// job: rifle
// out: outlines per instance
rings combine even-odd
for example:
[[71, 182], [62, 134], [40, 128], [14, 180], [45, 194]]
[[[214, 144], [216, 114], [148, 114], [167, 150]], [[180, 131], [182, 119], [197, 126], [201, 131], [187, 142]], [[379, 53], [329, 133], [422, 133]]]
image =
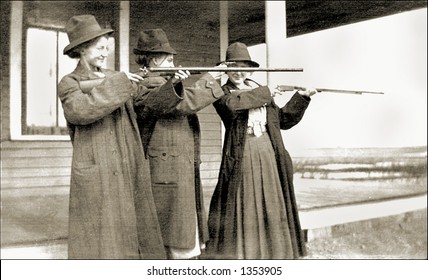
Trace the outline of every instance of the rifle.
[[[385, 94], [382, 92], [366, 91], [346, 90], [338, 89], [318, 88], [314, 88], [319, 92], [326, 92], [337, 93], [352, 94], [356, 94], [360, 95], [364, 93], [371, 94]], [[279, 85], [275, 88], [280, 92], [290, 91], [299, 90], [306, 90], [306, 87], [287, 85]]]
[[[146, 67], [138, 69], [141, 70], [135, 73], [144, 78], [150, 74], [148, 73], [158, 73], [162, 76], [170, 76], [179, 70], [188, 71], [192, 74], [200, 74], [204, 72], [262, 72], [301, 72], [304, 70], [301, 68], [267, 68], [245, 67]], [[84, 92], [89, 92], [92, 88], [101, 84], [104, 78], [95, 79], [82, 81], [79, 82], [81, 90]]]
[[139, 69], [146, 75], [151, 72], [155, 72], [168, 73], [172, 74], [180, 70], [188, 71], [192, 74], [200, 74], [204, 72], [303, 72], [303, 68], [270, 68], [248, 67], [145, 67]]

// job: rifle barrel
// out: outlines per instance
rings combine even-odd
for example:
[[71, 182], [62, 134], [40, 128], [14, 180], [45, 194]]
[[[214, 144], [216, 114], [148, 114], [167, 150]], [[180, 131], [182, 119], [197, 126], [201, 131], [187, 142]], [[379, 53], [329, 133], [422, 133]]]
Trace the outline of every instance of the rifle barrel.
[[303, 68], [269, 68], [247, 67], [149, 67], [145, 68], [139, 68], [143, 71], [154, 72], [176, 72], [180, 70], [186, 71], [186, 70], [192, 73], [213, 72], [303, 72]]
[[382, 92], [367, 91], [349, 90], [335, 89], [319, 88], [321, 89], [317, 89], [317, 91], [322, 92], [342, 93], [354, 94], [358, 94], [360, 95], [364, 93], [371, 94], [385, 94]]
[[[371, 94], [384, 94], [383, 92], [379, 92], [359, 90], [346, 90], [340, 89], [320, 88], [314, 88], [319, 92], [324, 92], [337, 93], [352, 94], [356, 94], [360, 95], [364, 93]], [[304, 87], [298, 86], [282, 85], [278, 85], [277, 87], [278, 91], [285, 91], [302, 90], [306, 90], [306, 88]]]

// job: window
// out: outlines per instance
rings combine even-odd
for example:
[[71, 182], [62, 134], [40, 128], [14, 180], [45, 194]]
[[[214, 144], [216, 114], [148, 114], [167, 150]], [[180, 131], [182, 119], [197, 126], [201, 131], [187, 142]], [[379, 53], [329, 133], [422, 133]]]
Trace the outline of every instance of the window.
[[[25, 103], [22, 122], [22, 131], [23, 135], [68, 135], [65, 118], [63, 113], [62, 106], [57, 94], [57, 85], [62, 77], [72, 72], [76, 67], [78, 60], [70, 58], [63, 54], [63, 49], [68, 45], [69, 41], [65, 32], [31, 27], [27, 29], [26, 54], [26, 82], [23, 100]], [[114, 49], [114, 39], [109, 38], [110, 49]], [[108, 62], [112, 63], [111, 52], [109, 58], [106, 62], [105, 68]]]
[[26, 89], [24, 99], [25, 103], [23, 115], [23, 124], [22, 129], [23, 134], [38, 135], [67, 135], [66, 123], [57, 93], [57, 84], [63, 76], [73, 71], [78, 61], [63, 55], [62, 51], [68, 43], [67, 35], [63, 32], [36, 28], [27, 28], [26, 55]]

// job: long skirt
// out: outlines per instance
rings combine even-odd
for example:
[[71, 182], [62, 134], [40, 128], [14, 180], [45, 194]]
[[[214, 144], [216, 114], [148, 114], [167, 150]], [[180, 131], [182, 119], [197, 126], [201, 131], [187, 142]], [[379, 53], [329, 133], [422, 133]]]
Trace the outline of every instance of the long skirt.
[[251, 135], [247, 135], [244, 151], [243, 166], [244, 170], [243, 187], [238, 190], [237, 199], [237, 259], [293, 259], [293, 254], [290, 233], [288, 226], [286, 210], [281, 187], [274, 151], [268, 134], [264, 133], [262, 136], [258, 137]]

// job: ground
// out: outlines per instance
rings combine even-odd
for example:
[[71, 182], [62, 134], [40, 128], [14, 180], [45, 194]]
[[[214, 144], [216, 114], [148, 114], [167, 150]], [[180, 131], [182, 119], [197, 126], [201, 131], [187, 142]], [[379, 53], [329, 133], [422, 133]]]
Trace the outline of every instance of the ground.
[[360, 222], [343, 226], [334, 227], [330, 235], [311, 240], [308, 244], [308, 255], [304, 259], [427, 259], [427, 210], [423, 209], [412, 214], [408, 213], [397, 216], [378, 219], [373, 220], [369, 222]]

